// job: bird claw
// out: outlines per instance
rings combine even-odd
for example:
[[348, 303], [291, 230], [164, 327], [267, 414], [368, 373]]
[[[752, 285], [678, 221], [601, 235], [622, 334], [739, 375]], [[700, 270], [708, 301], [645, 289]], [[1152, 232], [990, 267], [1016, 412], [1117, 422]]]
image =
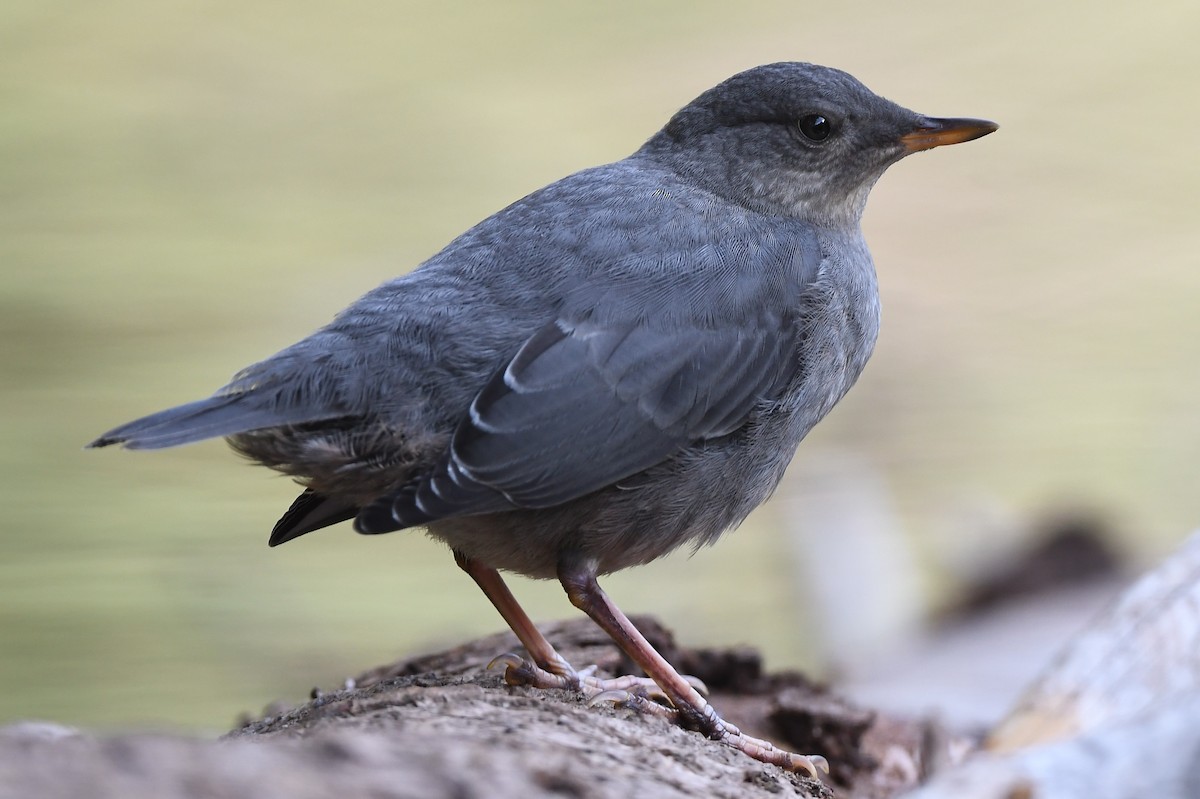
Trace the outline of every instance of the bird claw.
[[488, 670], [504, 665], [504, 678], [507, 685], [514, 686], [526, 686], [545, 689], [575, 688], [579, 679], [573, 675], [560, 675], [552, 673], [512, 653], [504, 653], [494, 658], [487, 665]]
[[822, 774], [826, 775], [830, 774], [830, 767], [827, 759], [821, 755], [802, 755], [789, 753], [793, 764], [786, 770], [795, 771], [805, 770], [811, 779], [822, 782]]
[[621, 690], [611, 690], [598, 693], [590, 698], [587, 703], [587, 707], [596, 707], [607, 703], [611, 703], [615, 706], [620, 707], [626, 706], [634, 698], [632, 694]]
[[514, 653], [504, 653], [495, 657], [487, 664], [486, 669], [490, 671], [502, 664], [509, 668], [518, 668], [526, 662]]
[[673, 723], [677, 722], [678, 712], [674, 707], [658, 703], [645, 695], [619, 689], [613, 689], [600, 692], [591, 697], [587, 703], [589, 707], [596, 707], [610, 702], [614, 707], [631, 710], [638, 713], [661, 717]]

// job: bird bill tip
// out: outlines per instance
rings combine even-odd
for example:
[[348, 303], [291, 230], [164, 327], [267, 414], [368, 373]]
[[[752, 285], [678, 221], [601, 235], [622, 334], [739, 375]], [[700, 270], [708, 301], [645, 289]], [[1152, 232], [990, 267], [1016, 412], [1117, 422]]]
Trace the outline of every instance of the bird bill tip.
[[916, 128], [900, 137], [900, 141], [909, 154], [940, 146], [962, 143], [983, 137], [997, 130], [998, 124], [988, 120], [965, 118], [923, 118]]

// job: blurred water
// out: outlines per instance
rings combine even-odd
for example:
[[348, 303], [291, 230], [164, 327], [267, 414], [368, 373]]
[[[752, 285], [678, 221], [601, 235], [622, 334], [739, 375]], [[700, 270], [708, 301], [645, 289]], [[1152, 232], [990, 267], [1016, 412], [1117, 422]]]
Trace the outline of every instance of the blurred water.
[[[1062, 502], [1107, 512], [1146, 558], [1165, 550], [1197, 521], [1194, 457], [1200, 449], [1200, 290], [1195, 86], [1200, 54], [1192, 45], [1200, 7], [1182, 0], [1145, 7], [1019, 2], [992, 7], [946, 2], [846, 6], [766, 2], [736, 12], [726, 3], [499, 4], [295, 3], [45, 3], [11, 0], [0, 9], [0, 491], [5, 513], [0, 536], [0, 720], [30, 716], [103, 725], [227, 726], [236, 713], [402, 654], [501, 627], [501, 621], [441, 548], [413, 533], [366, 540], [338, 528], [268, 552], [264, 539], [296, 490], [286, 480], [243, 466], [217, 442], [157, 454], [80, 451], [82, 444], [117, 422], [210, 392], [238, 368], [307, 333], [364, 290], [415, 264], [478, 219], [561, 174], [626, 155], [690, 97], [742, 67], [800, 58], [846, 68], [884, 95], [929, 114], [991, 116], [1003, 129], [982, 142], [909, 159], [881, 181], [865, 219], [884, 290], [885, 322], [876, 356], [859, 386], [799, 453], [806, 473], [820, 472], [822, 452], [847, 452], [880, 475], [927, 584], [944, 584], [943, 565], [1026, 529], [1025, 519]], [[691, 642], [759, 644], [775, 666], [821, 664], [808, 591], [781, 551], [776, 507], [768, 506], [739, 532], [690, 560], [682, 554], [607, 583], [627, 611], [658, 612]], [[517, 581], [536, 618], [574, 613], [556, 586]]]

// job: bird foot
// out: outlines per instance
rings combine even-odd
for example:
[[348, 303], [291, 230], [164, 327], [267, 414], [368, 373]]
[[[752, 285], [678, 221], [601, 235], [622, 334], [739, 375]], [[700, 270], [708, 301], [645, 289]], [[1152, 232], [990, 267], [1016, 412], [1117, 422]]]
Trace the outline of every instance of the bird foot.
[[[526, 686], [545, 689], [559, 689], [574, 690], [583, 694], [593, 705], [608, 701], [639, 709], [636, 702], [631, 703], [626, 700], [639, 700], [653, 704], [661, 702], [669, 703], [668, 697], [656, 683], [649, 678], [629, 675], [606, 679], [595, 676], [596, 666], [589, 666], [578, 671], [566, 666], [549, 670], [511, 653], [505, 653], [493, 659], [488, 665], [488, 670], [504, 666], [504, 678], [506, 683], [513, 686]], [[685, 676], [685, 680], [702, 695], [708, 696], [708, 689], [702, 681], [695, 677]]]
[[578, 690], [580, 679], [577, 673], [553, 673], [512, 653], [506, 653], [498, 656], [488, 663], [487, 669], [491, 670], [495, 668], [504, 667], [504, 679], [509, 686], [527, 686], [542, 689], [555, 689]]
[[607, 704], [642, 714], [657, 716], [675, 724], [679, 724], [680, 714], [669, 702], [668, 698], [659, 690], [654, 692], [636, 693], [622, 689], [604, 690], [592, 696], [588, 701], [589, 708]]
[[792, 772], [805, 772], [814, 780], [821, 781], [820, 772], [829, 773], [828, 761], [822, 755], [801, 755], [780, 749], [768, 741], [746, 735], [738, 728], [714, 715], [699, 715], [680, 711], [674, 707], [649, 700], [644, 696], [621, 690], [608, 690], [592, 697], [589, 702], [590, 707], [607, 702], [616, 706], [663, 718], [685, 729], [699, 729], [711, 738], [734, 748], [759, 761], [775, 765]]
[[729, 732], [737, 729], [729, 725], [726, 730], [726, 734], [716, 739], [730, 746], [761, 762], [777, 765], [787, 771], [796, 772], [806, 772], [808, 776], [817, 781], [821, 782], [821, 772], [829, 774], [829, 764], [825, 757], [818, 755], [801, 755], [777, 748], [768, 741], [743, 734], [739, 731]]
[[[821, 755], [800, 755], [777, 748], [770, 742], [743, 734], [737, 727], [722, 720], [708, 707], [704, 713], [684, 705], [684, 713], [673, 704], [669, 696], [653, 680], [644, 677], [624, 676], [607, 679], [595, 677], [595, 665], [576, 671], [564, 662], [551, 664], [548, 670], [513, 653], [505, 653], [493, 659], [488, 665], [488, 669], [503, 667], [507, 685], [576, 691], [584, 695], [590, 707], [608, 703], [643, 714], [660, 717], [686, 729], [699, 729], [710, 738], [732, 747], [759, 761], [776, 765], [788, 771], [804, 772], [820, 782], [820, 771], [829, 772], [828, 761]], [[708, 691], [702, 680], [686, 675], [684, 680], [701, 694], [707, 697]]]

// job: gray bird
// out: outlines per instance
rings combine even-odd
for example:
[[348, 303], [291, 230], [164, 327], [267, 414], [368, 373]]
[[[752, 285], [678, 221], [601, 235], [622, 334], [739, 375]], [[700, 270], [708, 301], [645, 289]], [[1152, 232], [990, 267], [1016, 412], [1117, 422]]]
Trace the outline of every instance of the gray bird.
[[[852, 386], [871, 354], [880, 321], [876, 276], [859, 224], [869, 191], [887, 167], [913, 152], [979, 138], [998, 128], [990, 121], [923, 117], [879, 97], [846, 72], [804, 63], [776, 63], [739, 73], [690, 102], [636, 152], [616, 163], [580, 171], [527, 196], [471, 228], [415, 270], [366, 294], [316, 333], [239, 373], [213, 396], [139, 419], [105, 434], [90, 445], [152, 450], [224, 435], [235, 450], [307, 486], [270, 534], [272, 546], [352, 517], [359, 533], [377, 534], [421, 525], [447, 545], [518, 635], [532, 662], [505, 655], [509, 683], [572, 688], [609, 699], [614, 689], [645, 710], [652, 691], [680, 723], [768, 762], [817, 775], [811, 760], [745, 735], [719, 717], [694, 684], [667, 664], [600, 588], [596, 576], [655, 560], [682, 545], [710, 544], [771, 495], [800, 441]], [[560, 580], [571, 601], [605, 629], [650, 679], [603, 680], [576, 672], [537, 630], [505, 586], [498, 570]]]

